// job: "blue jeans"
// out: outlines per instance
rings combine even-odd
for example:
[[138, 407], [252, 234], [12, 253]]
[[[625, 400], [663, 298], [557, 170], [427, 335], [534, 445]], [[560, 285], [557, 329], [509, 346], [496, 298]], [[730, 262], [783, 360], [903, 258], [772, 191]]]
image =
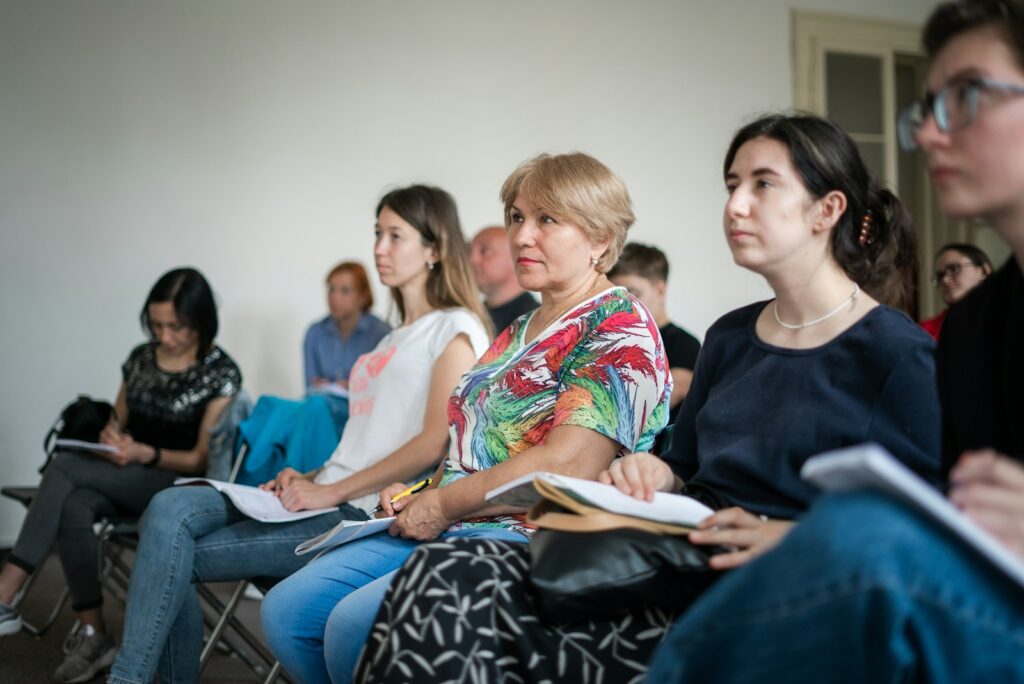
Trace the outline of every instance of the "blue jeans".
[[[359, 655], [370, 632], [375, 616], [394, 575], [420, 543], [383, 533], [341, 546], [325, 554], [277, 585], [266, 595], [261, 610], [261, 620], [265, 637], [286, 671], [303, 684], [351, 681]], [[479, 527], [441, 534], [441, 538], [464, 537], [485, 537], [514, 542], [526, 542], [526, 536], [509, 529]]]
[[228, 581], [259, 577], [283, 578], [302, 567], [309, 557], [294, 555], [295, 546], [346, 519], [366, 518], [362, 511], [346, 505], [338, 511], [290, 523], [262, 523], [245, 517], [219, 492], [207, 486], [185, 486], [166, 489], [153, 498], [142, 521], [143, 528], [132, 573], [124, 625], [124, 637], [108, 681], [118, 684], [149, 684], [159, 668], [161, 683], [197, 682], [203, 632], [202, 612], [193, 582]]
[[682, 682], [892, 682], [925, 681], [936, 683], [1024, 681], [1024, 590], [952, 536], [915, 511], [880, 494], [865, 492], [824, 496], [776, 550], [724, 578], [689, 610], [654, 654], [648, 680], [662, 684]]

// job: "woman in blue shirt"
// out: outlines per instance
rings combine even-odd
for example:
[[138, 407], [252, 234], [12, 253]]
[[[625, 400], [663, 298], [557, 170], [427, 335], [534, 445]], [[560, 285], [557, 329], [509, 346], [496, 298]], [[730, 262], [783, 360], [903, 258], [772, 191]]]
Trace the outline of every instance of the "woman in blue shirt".
[[346, 261], [340, 263], [331, 270], [326, 279], [329, 315], [311, 324], [306, 333], [303, 346], [305, 383], [307, 390], [324, 387], [333, 383], [346, 388], [350, 370], [359, 356], [374, 349], [379, 341], [390, 331], [390, 326], [369, 312], [375, 302], [365, 269], [358, 262]]

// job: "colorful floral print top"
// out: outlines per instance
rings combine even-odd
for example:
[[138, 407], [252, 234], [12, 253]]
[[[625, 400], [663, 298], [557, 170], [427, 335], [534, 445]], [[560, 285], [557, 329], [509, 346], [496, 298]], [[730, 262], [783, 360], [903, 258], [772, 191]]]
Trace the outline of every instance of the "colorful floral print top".
[[[552, 323], [532, 341], [524, 344], [524, 334], [533, 313], [523, 315], [502, 331], [473, 368], [465, 374], [449, 400], [448, 412], [451, 447], [441, 486], [478, 471], [485, 470], [545, 441], [550, 429], [563, 424], [588, 428], [617, 441], [623, 453], [647, 450], [666, 423], [671, 391], [671, 378], [658, 328], [647, 309], [623, 288], [616, 287], [583, 302]], [[506, 515], [464, 521], [452, 526], [453, 530], [472, 525], [512, 527], [528, 534], [530, 530], [523, 517]]]

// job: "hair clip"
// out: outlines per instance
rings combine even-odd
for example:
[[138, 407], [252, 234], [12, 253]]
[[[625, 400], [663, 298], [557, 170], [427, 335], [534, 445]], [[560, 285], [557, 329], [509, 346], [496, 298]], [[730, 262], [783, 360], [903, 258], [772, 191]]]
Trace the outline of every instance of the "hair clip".
[[859, 242], [862, 247], [869, 245], [874, 241], [874, 235], [872, 229], [874, 221], [872, 213], [868, 210], [863, 219], [861, 225], [859, 237]]

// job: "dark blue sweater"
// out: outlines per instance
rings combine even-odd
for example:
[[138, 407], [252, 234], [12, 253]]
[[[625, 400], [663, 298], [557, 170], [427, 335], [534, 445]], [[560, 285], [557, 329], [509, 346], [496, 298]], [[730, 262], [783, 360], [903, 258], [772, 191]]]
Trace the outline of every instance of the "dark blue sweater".
[[794, 518], [808, 507], [817, 490], [799, 478], [800, 468], [809, 457], [828, 450], [870, 441], [879, 443], [916, 472], [933, 482], [938, 476], [940, 448], [940, 418], [932, 339], [903, 313], [880, 305], [843, 333], [823, 346], [805, 350], [785, 349], [766, 344], [757, 337], [754, 323], [767, 302], [760, 302], [726, 314], [709, 329], [695, 369], [694, 378], [675, 425], [671, 449], [663, 456], [684, 481], [709, 487], [730, 504], [776, 518]]

